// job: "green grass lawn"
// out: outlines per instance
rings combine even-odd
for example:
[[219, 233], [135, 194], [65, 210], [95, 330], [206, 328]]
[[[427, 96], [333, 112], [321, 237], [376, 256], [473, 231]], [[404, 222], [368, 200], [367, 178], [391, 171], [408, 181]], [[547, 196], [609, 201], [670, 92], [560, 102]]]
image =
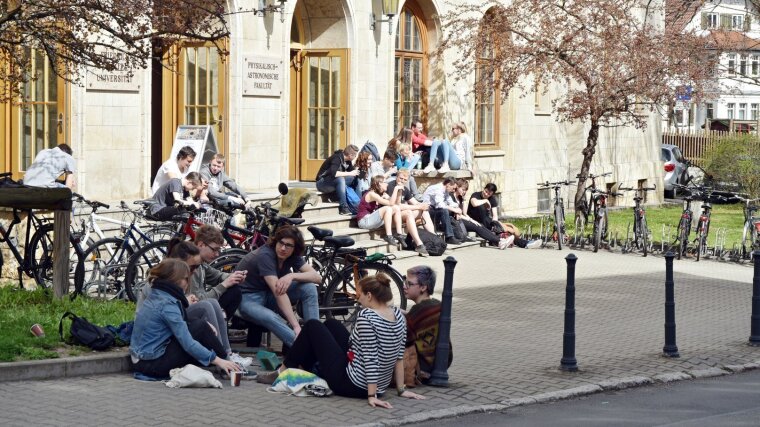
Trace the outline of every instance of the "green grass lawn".
[[[725, 241], [724, 248], [730, 249], [741, 244], [744, 217], [741, 203], [731, 205], [713, 205], [708, 246], [714, 246], [717, 233], [719, 229], [725, 230]], [[682, 205], [667, 205], [658, 207], [650, 206], [646, 207], [647, 222], [652, 234], [652, 241], [659, 243], [664, 239], [666, 243], [674, 240], [677, 226], [683, 209]], [[627, 231], [633, 219], [633, 213], [631, 208], [608, 210], [609, 216], [609, 234], [611, 238], [616, 236], [620, 240], [625, 239]], [[531, 225], [533, 235], [537, 235], [541, 225], [541, 217], [533, 217], [529, 218], [511, 218], [507, 221], [513, 223], [526, 233]], [[568, 234], [574, 235], [574, 213], [570, 212], [565, 214]], [[700, 210], [700, 202], [696, 202], [691, 205], [694, 216], [693, 226], [695, 227]], [[592, 224], [587, 224], [586, 234], [591, 232]], [[588, 220], [593, 222], [593, 214]]]
[[[91, 351], [88, 347], [70, 346], [60, 340], [58, 333], [58, 326], [61, 317], [67, 310], [81, 317], [85, 317], [93, 323], [102, 326], [110, 324], [116, 326], [134, 318], [134, 303], [119, 301], [104, 301], [82, 298], [71, 301], [67, 298], [57, 300], [43, 290], [28, 291], [9, 285], [0, 288], [0, 362], [57, 358], [60, 352], [71, 355], [75, 355]], [[36, 323], [41, 324], [47, 336], [39, 338], [34, 336], [30, 331], [31, 326]], [[67, 339], [70, 321], [66, 320], [64, 324], [64, 332]]]

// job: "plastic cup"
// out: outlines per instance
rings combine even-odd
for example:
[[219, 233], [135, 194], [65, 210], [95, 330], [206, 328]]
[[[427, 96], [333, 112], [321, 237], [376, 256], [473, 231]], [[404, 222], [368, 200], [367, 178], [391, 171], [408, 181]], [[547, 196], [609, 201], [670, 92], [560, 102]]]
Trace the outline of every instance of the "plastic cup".
[[233, 387], [239, 387], [242, 379], [243, 372], [237, 371], [230, 371], [230, 385]]
[[30, 328], [31, 333], [37, 337], [44, 337], [45, 333], [43, 328], [40, 324], [36, 323]]

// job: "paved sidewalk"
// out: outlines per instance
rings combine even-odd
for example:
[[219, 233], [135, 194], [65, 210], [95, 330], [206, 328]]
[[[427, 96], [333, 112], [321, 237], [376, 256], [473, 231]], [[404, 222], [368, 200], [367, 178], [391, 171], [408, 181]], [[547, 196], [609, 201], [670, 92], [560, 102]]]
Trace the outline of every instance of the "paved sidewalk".
[[[760, 360], [760, 348], [748, 347], [752, 285], [752, 269], [747, 266], [714, 262], [675, 261], [676, 305], [680, 359], [662, 358], [664, 311], [664, 258], [579, 251], [576, 282], [577, 354], [580, 371], [572, 374], [558, 371], [562, 342], [566, 251], [472, 248], [454, 252], [458, 262], [455, 274], [453, 328], [454, 363], [449, 371], [451, 388], [420, 387], [429, 400], [413, 401], [391, 396], [392, 410], [370, 408], [364, 401], [333, 397], [325, 399], [289, 397], [267, 393], [262, 385], [245, 382], [241, 388], [217, 390], [168, 389], [160, 383], [136, 382], [127, 373], [55, 380], [0, 383], [0, 407], [4, 425], [118, 425], [181, 424], [185, 426], [214, 424], [295, 425], [349, 425], [369, 423], [397, 424], [491, 408], [502, 409], [510, 404], [555, 398], [565, 389], [568, 394], [676, 378], [720, 374]], [[437, 297], [442, 290], [443, 258], [410, 258], [395, 263], [400, 270], [425, 261], [440, 271]]]

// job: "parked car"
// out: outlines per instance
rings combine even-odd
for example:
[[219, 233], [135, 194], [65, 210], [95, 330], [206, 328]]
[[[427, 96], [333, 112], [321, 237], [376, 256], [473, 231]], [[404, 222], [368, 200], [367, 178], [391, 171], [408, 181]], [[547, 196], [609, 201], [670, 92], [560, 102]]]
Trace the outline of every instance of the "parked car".
[[674, 184], [685, 185], [688, 181], [688, 172], [689, 163], [683, 156], [680, 150], [676, 145], [668, 144], [661, 144], [661, 159], [663, 162], [664, 174], [664, 191], [666, 197], [671, 198], [675, 196], [675, 192]]

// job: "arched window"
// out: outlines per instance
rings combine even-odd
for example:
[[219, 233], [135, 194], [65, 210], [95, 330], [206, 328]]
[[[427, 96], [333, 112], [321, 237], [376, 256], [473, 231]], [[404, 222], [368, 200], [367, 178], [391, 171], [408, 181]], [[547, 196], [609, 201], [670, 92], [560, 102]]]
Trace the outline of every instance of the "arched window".
[[[474, 142], [476, 147], [493, 147], [499, 145], [499, 113], [501, 102], [499, 88], [495, 87], [494, 82], [498, 80], [498, 70], [494, 69], [493, 62], [495, 46], [493, 42], [489, 41], [481, 46], [477, 55], [475, 80], [477, 87], [475, 99], [475, 111]], [[489, 10], [486, 14], [484, 19], [488, 19], [493, 10]]]
[[427, 50], [426, 31], [421, 12], [415, 2], [407, 2], [400, 15], [395, 44], [394, 104], [394, 133], [404, 126], [408, 126], [413, 118], [420, 118], [424, 124], [426, 115], [427, 75]]

